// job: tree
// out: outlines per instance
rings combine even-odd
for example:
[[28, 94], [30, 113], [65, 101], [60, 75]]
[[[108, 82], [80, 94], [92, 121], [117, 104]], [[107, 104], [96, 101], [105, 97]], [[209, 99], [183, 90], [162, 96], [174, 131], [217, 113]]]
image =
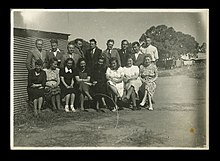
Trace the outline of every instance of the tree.
[[[199, 44], [195, 39], [195, 38], [188, 34], [185, 34], [181, 32], [180, 31], [176, 32], [173, 27], [168, 27], [165, 25], [159, 25], [155, 27], [155, 26], [150, 27], [146, 32], [142, 34], [139, 40], [140, 42], [145, 41], [146, 43], [146, 37], [149, 36], [150, 36], [152, 40], [152, 44], [156, 46], [157, 47], [160, 59], [163, 59], [169, 57], [173, 57], [178, 58], [182, 55], [184, 54], [191, 53], [195, 54], [198, 53]], [[204, 44], [204, 45], [199, 48], [204, 51], [206, 44]]]

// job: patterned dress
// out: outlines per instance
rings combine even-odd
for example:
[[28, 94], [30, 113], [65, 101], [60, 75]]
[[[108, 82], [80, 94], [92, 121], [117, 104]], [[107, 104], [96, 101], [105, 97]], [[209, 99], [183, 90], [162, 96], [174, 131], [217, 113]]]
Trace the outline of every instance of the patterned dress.
[[56, 85], [58, 81], [61, 81], [57, 79], [59, 79], [59, 69], [53, 70], [49, 69], [45, 69], [46, 75], [47, 76], [46, 81], [47, 79], [46, 84], [47, 87], [48, 85], [51, 92], [51, 95], [55, 95], [60, 94], [61, 91], [59, 85], [56, 87], [52, 88], [49, 86]]
[[141, 88], [140, 86], [140, 90], [143, 94], [145, 89], [146, 90], [147, 90], [152, 97], [154, 93], [156, 88], [156, 84], [154, 80], [153, 82], [152, 79], [154, 79], [156, 77], [157, 73], [157, 69], [156, 65], [154, 65], [153, 63], [151, 64], [150, 65], [146, 67], [142, 65], [140, 67], [140, 77], [142, 78], [143, 82]]

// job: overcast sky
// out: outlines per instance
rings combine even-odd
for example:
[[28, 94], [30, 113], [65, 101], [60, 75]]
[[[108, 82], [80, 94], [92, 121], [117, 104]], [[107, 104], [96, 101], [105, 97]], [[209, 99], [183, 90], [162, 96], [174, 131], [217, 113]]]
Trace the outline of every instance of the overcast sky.
[[130, 42], [138, 41], [141, 35], [148, 29], [152, 26], [165, 25], [169, 27], [173, 27], [176, 31], [180, 31], [186, 34], [190, 34], [195, 38], [198, 43], [206, 42], [207, 38], [208, 20], [208, 12], [206, 11], [197, 10], [192, 12], [181, 11], [175, 12], [173, 10], [164, 12], [159, 12], [155, 10], [135, 10], [128, 10], [125, 12], [124, 10], [104, 11], [97, 11], [86, 10], [80, 11], [76, 10], [68, 11], [67, 10], [60, 12], [62, 11], [47, 10], [35, 11], [24, 10], [22, 11], [15, 11], [13, 16], [14, 20], [14, 27], [32, 29], [53, 32], [66, 33], [71, 34], [69, 40], [77, 38], [82, 38], [87, 41], [94, 37], [97, 41], [98, 45], [101, 49], [106, 49], [106, 41], [111, 38], [115, 40], [115, 47], [121, 48], [120, 47], [121, 40], [126, 39]]

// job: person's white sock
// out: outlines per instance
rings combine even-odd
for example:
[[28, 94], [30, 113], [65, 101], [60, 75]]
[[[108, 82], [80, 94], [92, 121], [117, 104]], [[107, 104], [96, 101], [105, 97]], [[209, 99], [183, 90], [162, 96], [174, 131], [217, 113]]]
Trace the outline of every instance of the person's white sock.
[[70, 105], [71, 110], [74, 112], [76, 112], [75, 107], [74, 109], [74, 105]]
[[69, 112], [69, 105], [65, 105], [65, 111], [68, 112]]

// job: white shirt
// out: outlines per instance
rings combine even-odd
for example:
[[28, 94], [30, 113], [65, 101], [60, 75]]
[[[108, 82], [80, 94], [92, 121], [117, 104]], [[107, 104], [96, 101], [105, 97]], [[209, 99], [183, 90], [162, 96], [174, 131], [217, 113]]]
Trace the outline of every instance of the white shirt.
[[65, 67], [65, 72], [67, 73], [68, 72], [72, 73], [72, 69], [67, 69], [69, 68]]
[[[61, 52], [60, 51], [58, 47], [57, 50], [54, 52], [53, 53], [56, 58], [57, 52], [57, 51]], [[51, 49], [50, 51], [52, 51]]]
[[140, 53], [141, 54], [142, 54], [140, 50], [138, 53], [135, 53], [135, 57], [136, 61], [137, 59]]
[[140, 50], [145, 54], [150, 54], [152, 57], [152, 61], [154, 61], [158, 59], [159, 59], [158, 52], [156, 47], [152, 45], [150, 45], [146, 48], [141, 47]]

